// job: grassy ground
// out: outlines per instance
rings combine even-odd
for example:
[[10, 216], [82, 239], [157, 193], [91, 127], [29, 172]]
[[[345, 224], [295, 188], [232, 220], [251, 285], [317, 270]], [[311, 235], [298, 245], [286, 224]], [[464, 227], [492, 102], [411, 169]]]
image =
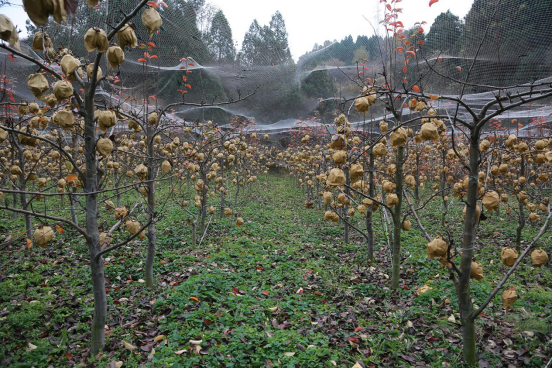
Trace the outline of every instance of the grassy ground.
[[[175, 199], [168, 207], [159, 226], [159, 247], [155, 269], [159, 285], [155, 292], [147, 291], [142, 280], [146, 243], [132, 243], [105, 259], [109, 306], [106, 353], [94, 358], [89, 356], [88, 345], [92, 303], [86, 248], [70, 230], [58, 236], [55, 243], [44, 249], [23, 250], [22, 243], [5, 246], [0, 251], [0, 365], [14, 367], [109, 366], [122, 361], [125, 367], [218, 367], [351, 367], [358, 360], [368, 367], [461, 366], [461, 337], [453, 283], [437, 261], [428, 261], [425, 252], [426, 241], [414, 222], [410, 232], [403, 233], [404, 258], [400, 291], [389, 291], [390, 264], [380, 216], [376, 216], [377, 260], [373, 266], [366, 262], [365, 247], [360, 237], [354, 235], [349, 245], [343, 245], [341, 225], [323, 223], [321, 211], [304, 209], [302, 191], [287, 177], [271, 175], [267, 185], [259, 182], [245, 197], [239, 213], [247, 222], [238, 228], [232, 219], [213, 219], [209, 233], [200, 247], [189, 246], [190, 230]], [[552, 353], [552, 277], [549, 266], [534, 270], [527, 260], [508, 284], [516, 286], [520, 297], [513, 312], [505, 312], [498, 297], [478, 321], [478, 345], [481, 367], [513, 366], [543, 367]], [[481, 303], [505, 270], [500, 261], [500, 247], [510, 243], [514, 229], [511, 222], [497, 215], [487, 220], [480, 228], [478, 258], [485, 266], [485, 279], [473, 285], [475, 304]], [[438, 233], [438, 203], [427, 208], [425, 224], [432, 235]], [[3, 213], [1, 241], [19, 225]], [[432, 290], [417, 297], [415, 290], [424, 285], [432, 286]], [[548, 234], [542, 241], [549, 250], [552, 243]], [[458, 210], [453, 215], [450, 226], [462, 216]]]

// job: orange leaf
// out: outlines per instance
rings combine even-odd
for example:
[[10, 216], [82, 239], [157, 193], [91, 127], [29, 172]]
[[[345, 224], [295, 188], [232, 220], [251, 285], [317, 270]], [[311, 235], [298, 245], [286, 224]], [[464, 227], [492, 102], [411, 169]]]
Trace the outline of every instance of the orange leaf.
[[429, 96], [431, 100], [435, 100], [439, 99], [439, 96], [435, 95], [429, 95]]
[[192, 86], [189, 84], [184, 85], [189, 89], [192, 89]]
[[156, 101], [156, 97], [152, 95], [150, 96], [149, 97], [149, 98], [155, 101]]
[[152, 59], [156, 59], [159, 57], [157, 55], [153, 55], [149, 58]]
[[137, 60], [139, 61], [137, 62], [143, 62], [141, 63], [146, 62], [146, 59], [142, 58], [141, 58]]
[[154, 48], [157, 46], [152, 42], [148, 42], [148, 45]]
[[199, 302], [199, 299], [197, 297], [193, 296], [188, 299], [190, 299], [197, 303]]
[[64, 230], [59, 224], [55, 226], [57, 232], [61, 234], [64, 234]]
[[434, 4], [440, 0], [430, 0], [429, 4], [429, 8], [430, 7]]
[[66, 178], [66, 181], [70, 181], [75, 180], [77, 179], [77, 175], [73, 174], [69, 174]]
[[33, 244], [32, 240], [28, 238], [26, 238], [27, 245], [27, 249], [31, 249]]
[[419, 92], [420, 89], [419, 88], [417, 85], [414, 85], [412, 88], [413, 91], [418, 92]]

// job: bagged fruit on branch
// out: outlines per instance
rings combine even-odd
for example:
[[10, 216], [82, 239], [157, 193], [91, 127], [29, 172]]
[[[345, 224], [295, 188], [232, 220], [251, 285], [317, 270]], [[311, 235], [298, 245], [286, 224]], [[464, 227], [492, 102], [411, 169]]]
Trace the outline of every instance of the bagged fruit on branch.
[[106, 53], [109, 47], [109, 43], [105, 31], [102, 29], [95, 27], [96, 28], [91, 28], [85, 33], [84, 40], [85, 46], [88, 52], [92, 52], [96, 50], [101, 53]]
[[20, 51], [21, 51], [19, 37], [17, 29], [13, 23], [10, 18], [3, 14], [0, 14], [0, 39], [7, 42], [10, 46], [14, 47]]
[[39, 226], [35, 231], [33, 235], [34, 242], [38, 245], [42, 247], [46, 246], [47, 244], [53, 240], [55, 235], [53, 230], [51, 227], [47, 226]]
[[128, 211], [126, 207], [119, 207], [115, 209], [115, 211], [114, 215], [115, 219], [119, 220], [124, 218], [128, 215]]
[[498, 210], [500, 201], [499, 196], [499, 194], [495, 191], [486, 192], [482, 199], [482, 203], [485, 208], [492, 213], [493, 210]]
[[134, 168], [134, 172], [137, 177], [142, 181], [145, 180], [148, 174], [148, 169], [145, 165], [141, 164], [139, 164]]
[[389, 140], [391, 147], [397, 147], [402, 146], [406, 144], [407, 136], [407, 131], [403, 128], [402, 127], [397, 129], [390, 134]]
[[55, 83], [53, 89], [54, 94], [57, 100], [60, 101], [64, 100], [71, 97], [72, 96], [74, 91], [72, 85], [69, 81], [65, 80], [60, 80]]
[[163, 22], [158, 12], [154, 8], [150, 7], [143, 12], [141, 18], [144, 26], [148, 31], [150, 39], [156, 31], [162, 26]]
[[120, 46], [123, 51], [127, 45], [131, 48], [136, 48], [138, 44], [136, 35], [134, 29], [128, 22], [117, 32], [116, 36]]
[[139, 222], [138, 221], [128, 220], [125, 222], [125, 226], [127, 233], [128, 231], [130, 235], [133, 235], [137, 233], [141, 227]]
[[503, 304], [505, 309], [508, 310], [512, 310], [513, 306], [517, 299], [517, 292], [515, 291], [515, 287], [510, 287], [503, 292], [502, 297]]
[[441, 237], [437, 237], [427, 244], [427, 254], [429, 259], [442, 258], [446, 257], [448, 249], [448, 245]]
[[546, 252], [540, 248], [534, 250], [531, 254], [531, 258], [533, 266], [538, 268], [542, 266], [548, 262], [549, 258]]
[[109, 63], [111, 70], [115, 69], [114, 68], [119, 66], [124, 62], [125, 58], [124, 52], [122, 48], [118, 46], [112, 46], [108, 48], [107, 53], [107, 59]]
[[371, 105], [370, 101], [365, 97], [360, 97], [356, 99], [354, 104], [355, 108], [358, 113], [363, 113], [368, 112], [369, 109]]
[[386, 121], [382, 120], [381, 122], [380, 120], [379, 126], [381, 134], [383, 135], [387, 134], [388, 130], [388, 123]]
[[168, 174], [171, 171], [172, 167], [169, 161], [168, 160], [164, 160], [161, 166], [161, 170], [164, 174]]
[[333, 157], [332, 157], [335, 164], [340, 165], [346, 162], [347, 154], [344, 150], [337, 150], [333, 155]]
[[472, 261], [471, 264], [470, 274], [470, 278], [473, 278], [477, 280], [477, 281], [481, 281], [483, 278], [483, 271], [482, 264], [478, 262]]
[[510, 247], [503, 247], [501, 251], [501, 260], [504, 265], [510, 267], [512, 267], [518, 258], [518, 252], [514, 249]]
[[29, 75], [27, 83], [28, 87], [35, 97], [40, 98], [44, 92], [48, 90], [49, 89], [49, 85], [47, 80], [45, 76], [44, 75], [40, 73], [35, 73], [37, 74], [33, 74]]
[[398, 194], [392, 193], [388, 195], [387, 194], [386, 201], [387, 206], [392, 207], [398, 204], [399, 204], [399, 199], [397, 195]]
[[341, 186], [345, 184], [346, 182], [346, 178], [344, 173], [341, 169], [337, 168], [333, 168], [330, 172], [330, 174], [327, 179], [326, 184], [330, 186]]
[[349, 176], [350, 182], [354, 184], [355, 183], [362, 179], [363, 175], [364, 175], [363, 166], [360, 164], [352, 164], [349, 170]]
[[103, 138], [99, 139], [96, 146], [99, 153], [105, 158], [109, 156], [112, 152], [114, 147], [113, 148], [113, 143], [110, 139], [106, 138]]
[[331, 211], [326, 211], [324, 215], [324, 221], [330, 221], [335, 223], [339, 222], [339, 217], [335, 212]]

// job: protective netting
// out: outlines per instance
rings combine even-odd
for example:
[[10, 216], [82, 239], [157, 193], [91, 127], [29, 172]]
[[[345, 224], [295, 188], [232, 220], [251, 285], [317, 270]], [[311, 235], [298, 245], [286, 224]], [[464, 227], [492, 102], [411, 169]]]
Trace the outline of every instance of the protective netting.
[[[552, 18], [552, 0], [476, 0], [465, 18], [461, 19], [449, 11], [441, 13], [430, 27], [420, 23], [400, 31], [412, 41], [415, 57], [400, 49], [393, 40], [393, 32], [388, 32], [376, 17], [368, 18], [365, 36], [324, 43], [294, 61], [291, 56], [287, 39], [301, 35], [287, 34], [283, 17], [278, 12], [266, 26], [253, 22], [241, 45], [241, 50], [236, 50], [230, 26], [223, 13], [203, 1], [182, 1], [168, 0], [158, 9], [163, 21], [162, 27], [150, 38], [141, 23], [139, 15], [134, 19], [139, 48], [125, 50], [125, 63], [111, 72], [106, 61], [100, 67], [114, 78], [103, 82], [97, 98], [107, 106], [119, 105], [130, 110], [146, 102], [154, 107], [184, 101], [198, 105], [175, 107], [172, 116], [176, 122], [212, 120], [224, 128], [243, 121], [249, 121], [250, 129], [275, 134], [307, 126], [314, 127], [330, 122], [338, 110], [349, 112], [352, 126], [362, 126], [366, 120], [379, 121], [386, 113], [383, 104], [376, 104], [370, 111], [370, 116], [361, 116], [349, 107], [366, 80], [382, 83], [383, 70], [396, 83], [407, 77], [409, 83], [415, 82], [429, 94], [462, 96], [476, 111], [498, 93], [506, 94], [505, 86], [517, 86], [511, 90], [520, 91], [530, 83], [547, 83], [552, 74], [550, 37], [552, 33], [547, 21]], [[93, 60], [82, 43], [84, 34], [91, 27], [100, 27], [107, 30], [137, 5], [135, 0], [100, 1], [96, 8], [88, 8], [85, 1], [80, 2], [76, 17], [68, 17], [67, 22], [58, 25], [52, 19], [44, 29], [50, 35], [56, 49], [69, 48], [87, 63]], [[512, 128], [533, 131], [535, 127], [548, 128], [552, 111], [548, 100], [526, 105], [496, 118], [504, 129]], [[19, 58], [13, 63], [8, 57], [8, 51], [0, 50], [0, 64], [9, 81], [4, 87], [13, 91], [15, 100], [35, 100], [26, 85], [26, 76], [37, 71], [35, 64]], [[35, 58], [45, 57], [31, 49], [32, 37], [36, 29], [28, 23], [29, 40], [22, 40], [22, 51]], [[456, 114], [456, 106], [438, 99], [433, 105], [446, 113]], [[405, 74], [400, 71], [406, 56], [417, 66]], [[224, 102], [235, 101], [254, 92], [252, 96], [241, 102], [212, 106]], [[60, 70], [55, 57], [51, 62], [52, 68]], [[468, 83], [460, 92], [458, 80]], [[305, 14], [305, 23], [317, 21]], [[465, 111], [459, 110], [459, 114], [468, 118]], [[401, 24], [394, 28], [394, 32], [402, 28]], [[14, 20], [19, 28], [25, 26]]]

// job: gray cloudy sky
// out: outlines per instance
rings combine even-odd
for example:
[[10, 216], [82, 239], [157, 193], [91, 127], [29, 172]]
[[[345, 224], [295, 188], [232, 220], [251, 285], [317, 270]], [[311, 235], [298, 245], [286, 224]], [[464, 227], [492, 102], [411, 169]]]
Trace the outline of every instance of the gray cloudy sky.
[[[326, 40], [340, 40], [351, 34], [355, 40], [357, 35], [369, 35], [373, 34], [372, 28], [365, 18], [369, 20], [375, 25], [383, 15], [383, 4], [378, 0], [344, 0], [340, 1], [318, 0], [283, 0], [271, 1], [249, 0], [206, 0], [214, 5], [223, 10], [230, 23], [233, 33], [233, 37], [240, 47], [244, 36], [253, 20], [257, 19], [261, 25], [268, 24], [272, 14], [279, 10], [282, 14], [286, 24], [291, 52], [295, 60], [306, 52], [312, 50], [315, 43], [321, 44]], [[466, 15], [474, 0], [441, 0], [429, 7], [429, 0], [403, 0], [396, 6], [404, 8], [400, 19], [406, 27], [411, 27], [415, 22], [427, 21], [426, 32], [437, 15], [448, 10], [462, 18]], [[12, 0], [15, 5], [10, 7], [2, 6], [0, 12], [9, 16], [19, 28], [25, 32], [25, 21], [27, 17], [21, 6], [21, 0]]]

